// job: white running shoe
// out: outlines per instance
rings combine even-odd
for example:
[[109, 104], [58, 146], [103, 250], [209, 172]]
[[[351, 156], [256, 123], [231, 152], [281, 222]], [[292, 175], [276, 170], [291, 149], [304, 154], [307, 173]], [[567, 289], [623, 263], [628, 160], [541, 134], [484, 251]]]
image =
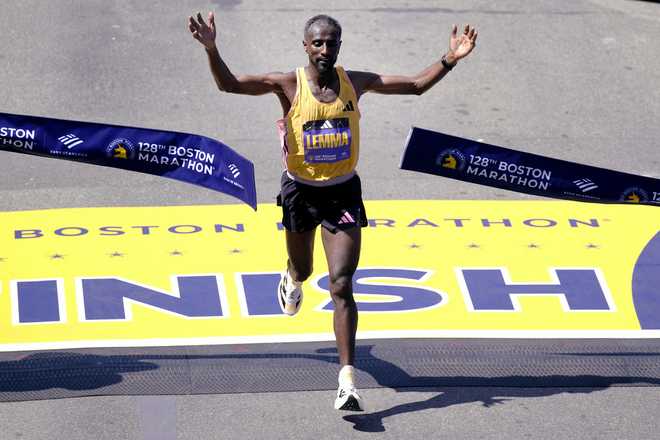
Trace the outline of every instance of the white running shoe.
[[339, 371], [339, 386], [334, 405], [335, 409], [339, 410], [360, 411], [364, 411], [365, 407], [364, 402], [356, 390], [354, 383], [354, 368], [350, 365], [346, 365]]
[[288, 272], [287, 269], [282, 275], [278, 288], [279, 303], [283, 313], [292, 316], [299, 312], [303, 297], [302, 287], [302, 283], [293, 281]]
[[339, 386], [336, 399], [334, 405], [335, 409], [339, 410], [358, 411], [364, 411], [364, 403], [354, 387], [352, 386], [347, 387]]

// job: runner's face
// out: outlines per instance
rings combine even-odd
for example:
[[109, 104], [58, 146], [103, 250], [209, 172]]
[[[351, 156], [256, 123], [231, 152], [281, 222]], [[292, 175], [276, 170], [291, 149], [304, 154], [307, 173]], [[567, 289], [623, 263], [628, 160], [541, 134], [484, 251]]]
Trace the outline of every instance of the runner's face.
[[305, 50], [308, 55], [310, 64], [314, 66], [322, 74], [333, 70], [337, 58], [341, 44], [341, 35], [335, 27], [329, 24], [321, 22], [318, 22], [311, 26], [308, 32], [306, 33], [304, 42]]

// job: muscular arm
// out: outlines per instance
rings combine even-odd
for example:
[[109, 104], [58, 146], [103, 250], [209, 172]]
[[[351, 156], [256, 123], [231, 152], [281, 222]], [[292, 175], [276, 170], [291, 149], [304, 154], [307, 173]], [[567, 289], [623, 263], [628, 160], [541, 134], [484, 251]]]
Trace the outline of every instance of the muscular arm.
[[[443, 64], [441, 59], [413, 76], [384, 75], [368, 72], [350, 72], [351, 78], [359, 97], [362, 93], [370, 91], [385, 94], [413, 94], [420, 95], [432, 87], [439, 81], [451, 70]], [[475, 46], [477, 35], [477, 31], [467, 24], [461, 36], [457, 36], [457, 27], [453, 25], [450, 41], [449, 50], [444, 57], [445, 63], [451, 67], [457, 64], [459, 60], [467, 56]]]
[[429, 89], [444, 77], [449, 71], [439, 60], [414, 76], [384, 75], [368, 72], [350, 72], [351, 79], [359, 95], [370, 91], [383, 94], [411, 94], [420, 95]]
[[243, 75], [235, 76], [229, 69], [219, 54], [218, 49], [214, 47], [206, 50], [211, 71], [216, 84], [219, 90], [230, 93], [234, 93], [250, 95], [261, 95], [273, 92], [283, 92], [285, 83], [293, 77], [295, 82], [295, 75], [291, 72], [287, 74], [279, 72], [273, 72], [264, 74], [252, 75]]
[[189, 17], [189, 29], [193, 37], [203, 45], [208, 56], [209, 66], [216, 84], [219, 90], [231, 93], [254, 95], [262, 95], [271, 92], [288, 96], [292, 89], [295, 94], [295, 84], [296, 78], [294, 72], [285, 73], [275, 72], [257, 75], [243, 75], [235, 76], [230, 70], [220, 55], [215, 42], [216, 32], [214, 14], [209, 12], [208, 25], [199, 13], [196, 18]]

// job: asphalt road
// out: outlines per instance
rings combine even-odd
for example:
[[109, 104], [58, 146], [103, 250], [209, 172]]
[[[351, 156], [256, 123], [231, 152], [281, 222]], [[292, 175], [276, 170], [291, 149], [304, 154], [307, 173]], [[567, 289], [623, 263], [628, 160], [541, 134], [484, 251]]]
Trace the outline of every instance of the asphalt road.
[[[287, 71], [306, 62], [301, 43], [303, 22], [310, 16], [324, 11], [338, 18], [344, 29], [340, 63], [352, 69], [397, 74], [416, 73], [445, 53], [451, 24], [470, 23], [479, 28], [477, 50], [428, 93], [420, 97], [366, 95], [362, 100], [362, 149], [359, 167], [366, 199], [518, 199], [525, 195], [402, 171], [397, 168], [408, 130], [413, 125], [563, 159], [660, 178], [660, 155], [658, 151], [660, 103], [660, 4], [625, 0], [367, 1], [304, 2], [218, 0], [211, 2], [196, 1], [4, 0], [0, 8], [0, 80], [3, 85], [0, 111], [191, 132], [220, 139], [255, 162], [259, 202], [272, 202], [279, 186], [280, 160], [274, 122], [281, 114], [275, 97], [247, 97], [218, 94], [213, 84], [202, 48], [187, 34], [186, 17], [199, 10], [216, 12], [221, 52], [235, 73]], [[660, 397], [659, 389], [621, 387], [576, 394], [567, 392], [516, 394], [488, 407], [480, 401], [455, 397], [476, 391], [469, 389], [411, 390], [372, 389], [363, 391], [373, 412], [382, 412], [382, 433], [362, 433], [331, 408], [333, 393], [324, 392], [193, 396], [94, 397], [63, 400], [0, 404], [0, 421], [5, 439], [55, 439], [332, 438], [360, 437], [405, 438], [596, 438], [600, 439], [655, 438], [660, 427], [656, 414]], [[0, 156], [0, 211], [70, 207], [178, 205], [236, 203], [227, 196], [167, 179], [111, 169], [3, 152]], [[449, 396], [440, 404], [419, 404], [441, 394]]]

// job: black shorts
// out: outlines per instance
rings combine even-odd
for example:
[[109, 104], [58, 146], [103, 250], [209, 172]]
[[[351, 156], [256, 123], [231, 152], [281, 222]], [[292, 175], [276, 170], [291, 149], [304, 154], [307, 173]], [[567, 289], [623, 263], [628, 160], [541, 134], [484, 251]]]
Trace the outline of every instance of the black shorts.
[[360, 178], [356, 175], [347, 181], [339, 184], [323, 187], [310, 186], [293, 180], [284, 172], [281, 181], [281, 191], [277, 198], [277, 206], [282, 206], [283, 212], [282, 224], [290, 232], [304, 232], [312, 230], [320, 224], [332, 233], [352, 228], [357, 226], [364, 227], [368, 225], [365, 208], [362, 199]]

